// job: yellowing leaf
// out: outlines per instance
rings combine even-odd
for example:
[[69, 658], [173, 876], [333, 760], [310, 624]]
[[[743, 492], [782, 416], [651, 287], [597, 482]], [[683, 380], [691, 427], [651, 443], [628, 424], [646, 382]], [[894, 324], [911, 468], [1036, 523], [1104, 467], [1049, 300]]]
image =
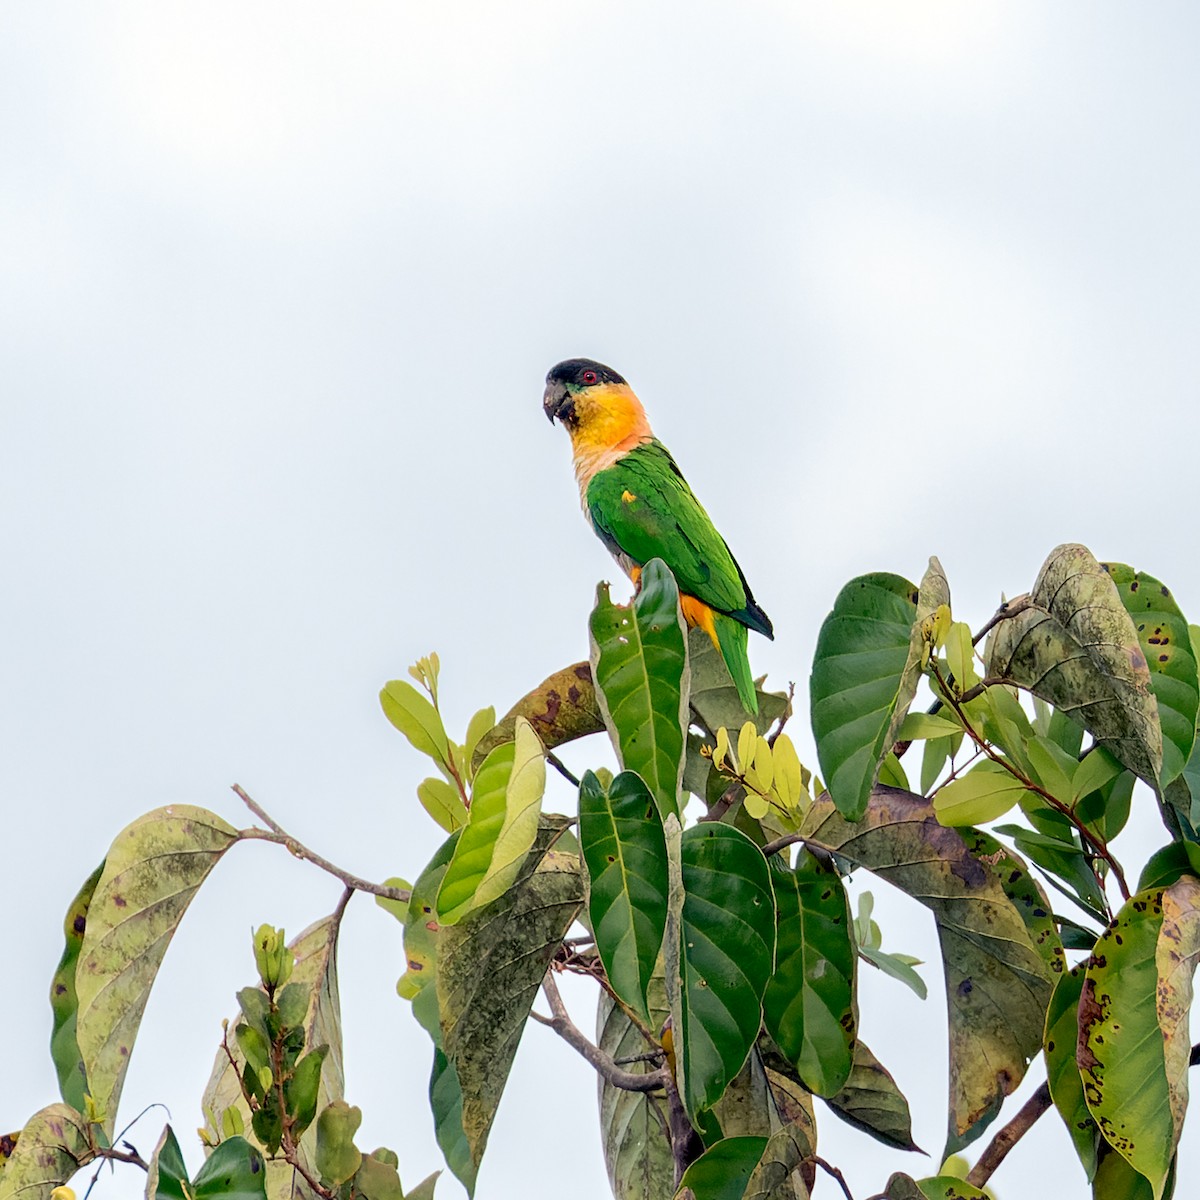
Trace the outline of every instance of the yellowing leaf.
[[770, 809], [769, 803], [765, 797], [754, 791], [747, 790], [743, 804], [746, 813], [756, 820], [762, 819]]
[[771, 748], [765, 738], [757, 735], [751, 764], [744, 768], [747, 780], [755, 790], [765, 795], [769, 793], [773, 779], [774, 769]]
[[447, 736], [440, 716], [432, 703], [414, 687], [405, 681], [394, 680], [387, 683], [380, 693], [380, 702], [386, 717], [410, 742], [419, 751], [434, 759], [440, 765], [450, 761]]
[[989, 759], [979, 763], [966, 774], [942, 787], [933, 798], [934, 810], [940, 823], [945, 826], [964, 826], [981, 824], [997, 819], [1018, 803], [1026, 789], [1020, 781], [999, 764]]
[[945, 642], [947, 662], [957, 687], [960, 693], [967, 690], [981, 681], [975, 668], [970, 627], [962, 622], [951, 623]]
[[418, 799], [426, 811], [444, 830], [451, 833], [465, 825], [468, 819], [468, 812], [456, 788], [445, 780], [431, 777], [424, 780], [417, 787]]
[[725, 727], [720, 727], [716, 732], [716, 742], [713, 753], [713, 765], [719, 768], [726, 762], [730, 751], [730, 743], [728, 731]]
[[500, 897], [515, 880], [536, 835], [545, 783], [545, 760], [543, 748], [528, 720], [517, 718], [514, 742], [495, 748], [477, 772], [468, 824], [464, 827], [438, 892], [437, 911], [441, 925], [454, 925], [468, 913]]
[[786, 810], [793, 810], [798, 807], [803, 792], [802, 771], [800, 761], [791, 739], [785, 734], [781, 733], [777, 738], [773, 750], [774, 773], [773, 782], [773, 792]]
[[744, 775], [753, 762], [758, 740], [757, 730], [753, 722], [747, 721], [742, 727], [738, 737], [737, 752], [737, 767]]

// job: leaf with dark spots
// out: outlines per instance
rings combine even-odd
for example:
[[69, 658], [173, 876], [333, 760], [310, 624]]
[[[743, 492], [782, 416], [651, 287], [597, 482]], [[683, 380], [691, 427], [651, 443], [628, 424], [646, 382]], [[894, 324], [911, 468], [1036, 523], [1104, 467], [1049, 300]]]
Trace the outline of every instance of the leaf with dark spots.
[[517, 717], [523, 717], [529, 721], [546, 749], [553, 749], [570, 741], [605, 730], [603, 720], [596, 698], [590, 662], [579, 662], [553, 673], [514, 705], [492, 730], [484, 734], [476, 746], [472, 756], [473, 769], [477, 769], [491, 751], [497, 746], [513, 740]]
[[578, 854], [550, 849], [568, 822], [564, 817], [542, 816], [534, 844], [516, 881], [489, 906], [472, 912], [456, 925], [441, 929], [436, 940], [436, 986], [444, 1053], [456, 1071], [462, 1094], [462, 1127], [477, 1168], [533, 1001], [555, 951], [584, 901], [582, 871]]
[[0, 1173], [0, 1200], [14, 1200], [18, 1197], [48, 1197], [54, 1188], [65, 1183], [94, 1158], [85, 1118], [71, 1106], [57, 1102], [37, 1112], [24, 1126], [8, 1159]]
[[162, 807], [135, 820], [114, 839], [91, 901], [76, 976], [78, 1003], [76, 1034], [92, 1098], [105, 1115], [103, 1128], [111, 1136], [128, 1062], [149, 993], [168, 946], [196, 891], [227, 849], [238, 840], [238, 832], [213, 813], [188, 805]]
[[76, 969], [86, 927], [87, 911], [104, 866], [103, 861], [84, 883], [70, 905], [64, 923], [65, 948], [52, 981], [50, 1000], [53, 1017], [53, 1023], [50, 1047], [59, 1082], [60, 1094], [67, 1103], [78, 1109], [83, 1109], [87, 1085], [85, 1071], [76, 1036], [77, 1008]]
[[985, 654], [989, 675], [1013, 682], [1079, 721], [1126, 766], [1157, 789], [1163, 764], [1163, 737], [1149, 672], [1136, 629], [1111, 577], [1082, 545], [1064, 545], [1051, 552], [1028, 596], [1009, 604], [1013, 615], [1000, 622], [989, 637]]
[[878, 875], [923, 903], [934, 915], [942, 953], [949, 1012], [950, 1103], [948, 1145], [952, 1153], [978, 1136], [995, 1116], [1004, 1097], [1020, 1083], [1030, 1059], [1041, 1048], [1044, 1018], [1052, 987], [1051, 974], [1020, 913], [989, 866], [971, 854], [961, 834], [938, 823], [928, 798], [876, 785], [862, 821], [850, 822], [840, 815], [826, 796], [813, 806], [800, 833], [815, 847], [825, 848]]

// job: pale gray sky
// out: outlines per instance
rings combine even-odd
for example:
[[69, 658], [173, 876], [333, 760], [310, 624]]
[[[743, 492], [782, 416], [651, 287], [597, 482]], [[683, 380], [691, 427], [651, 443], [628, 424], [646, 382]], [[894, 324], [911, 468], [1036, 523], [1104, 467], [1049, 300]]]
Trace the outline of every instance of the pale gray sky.
[[[415, 876], [441, 837], [414, 799], [426, 766], [380, 716], [377, 687], [435, 648], [452, 725], [489, 701], [502, 710], [549, 671], [583, 656], [594, 584], [616, 572], [580, 518], [564, 437], [540, 413], [541, 377], [557, 359], [588, 354], [625, 373], [743, 565], [778, 634], [751, 644], [755, 667], [805, 684], [817, 628], [842, 582], [865, 569], [919, 576], [930, 553], [942, 557], [960, 616], [979, 625], [1003, 592], [1025, 591], [1049, 549], [1071, 539], [1160, 575], [1200, 619], [1200, 566], [1194, 553], [1200, 180], [1198, 14], [1191, 4], [709, 3], [63, 4], [0, 8], [0, 546], [6, 567], [0, 771], [12, 849], [0, 885], [8, 954], [0, 1022], [8, 1032], [0, 1126], [13, 1129], [54, 1096], [46, 996], [67, 901], [126, 821], [165, 802], [194, 802], [248, 824], [227, 787], [238, 780], [295, 834], [359, 874]], [[233, 992], [252, 978], [248, 931], [266, 920], [296, 931], [333, 907], [339, 887], [271, 846], [236, 846], [200, 895], [169, 952], [134, 1055], [121, 1113], [165, 1102], [195, 1167], [199, 1096]], [[348, 1098], [365, 1111], [362, 1144], [395, 1146], [409, 1184], [440, 1164], [424, 1099], [430, 1048], [392, 987], [402, 965], [397, 927], [361, 898], [348, 913], [342, 956]], [[590, 1072], [543, 1029], [528, 1030], [479, 1180], [479, 1197], [606, 1197]], [[915, 1103], [918, 1141], [936, 1154], [944, 1131], [944, 1008], [933, 964], [924, 1006], [892, 982], [863, 980], [863, 1033]], [[1087, 1193], [1064, 1131], [1049, 1114], [995, 1178], [999, 1195]], [[896, 1168], [922, 1173], [937, 1164], [885, 1151], [826, 1117], [822, 1148], [865, 1197]], [[936, 958], [931, 925], [922, 909], [882, 906], [886, 945]], [[1143, 795], [1134, 864], [1164, 838]], [[566, 753], [577, 768], [607, 760], [599, 741]], [[1195, 1179], [1199, 1126], [1192, 1122], [1180, 1177]], [[131, 1135], [148, 1152], [162, 1123], [156, 1110]], [[126, 1173], [94, 1196], [129, 1196], [141, 1185]], [[593, 1000], [579, 987], [571, 1001], [586, 1028]], [[547, 804], [569, 810], [574, 798], [556, 783]]]

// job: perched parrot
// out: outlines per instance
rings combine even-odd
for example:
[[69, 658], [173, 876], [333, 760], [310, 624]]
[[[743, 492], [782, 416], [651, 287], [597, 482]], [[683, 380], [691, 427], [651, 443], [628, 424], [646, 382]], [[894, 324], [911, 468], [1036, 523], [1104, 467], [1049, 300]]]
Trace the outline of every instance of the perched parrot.
[[708, 633], [726, 664], [744, 707], [751, 713], [759, 711], [746, 647], [750, 628], [773, 640], [772, 622], [755, 601], [741, 569], [665, 447], [654, 436], [638, 397], [617, 371], [587, 358], [562, 361], [547, 374], [543, 407], [551, 423], [558, 418], [571, 437], [576, 477], [584, 511], [595, 531], [636, 585], [644, 565], [657, 556], [672, 570], [680, 591], [681, 608], [687, 623]]

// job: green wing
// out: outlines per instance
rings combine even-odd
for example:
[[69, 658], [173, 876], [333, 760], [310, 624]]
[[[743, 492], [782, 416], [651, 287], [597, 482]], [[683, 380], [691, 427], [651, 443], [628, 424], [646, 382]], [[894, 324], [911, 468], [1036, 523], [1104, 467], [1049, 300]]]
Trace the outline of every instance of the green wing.
[[639, 566], [658, 556], [671, 568], [681, 591], [771, 637], [771, 622], [755, 602], [739, 566], [666, 449], [655, 440], [631, 451], [611, 467], [596, 473], [587, 489], [587, 508], [595, 530], [614, 554], [627, 557]]

